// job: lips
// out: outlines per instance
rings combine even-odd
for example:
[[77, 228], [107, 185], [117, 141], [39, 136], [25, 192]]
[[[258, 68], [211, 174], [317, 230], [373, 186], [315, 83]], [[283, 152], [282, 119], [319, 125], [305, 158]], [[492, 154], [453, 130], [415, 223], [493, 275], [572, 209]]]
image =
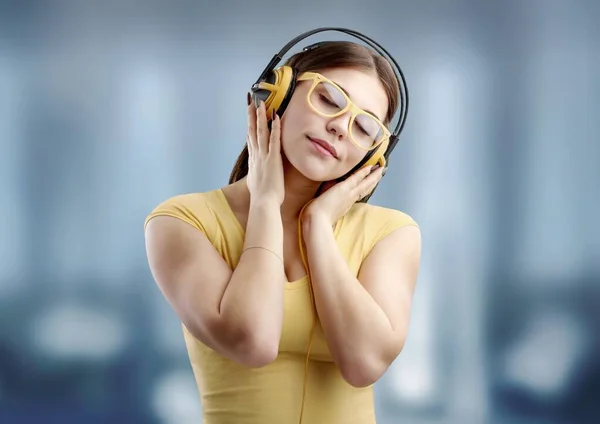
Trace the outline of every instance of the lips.
[[320, 152], [324, 154], [328, 154], [336, 158], [338, 157], [337, 154], [335, 147], [327, 142], [321, 139], [316, 138], [308, 137], [309, 140], [316, 145], [317, 148]]

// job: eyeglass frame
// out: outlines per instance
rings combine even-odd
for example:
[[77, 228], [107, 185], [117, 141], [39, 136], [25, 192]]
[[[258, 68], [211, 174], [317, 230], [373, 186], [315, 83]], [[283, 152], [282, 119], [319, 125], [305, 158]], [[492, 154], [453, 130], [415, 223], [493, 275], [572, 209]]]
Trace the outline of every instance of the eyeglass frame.
[[[297, 81], [312, 81], [312, 84], [307, 93], [306, 102], [313, 111], [321, 116], [329, 118], [335, 118], [347, 113], [350, 109], [351, 115], [348, 125], [348, 133], [352, 143], [362, 150], [367, 151], [371, 151], [379, 147], [381, 144], [390, 139], [391, 133], [383, 122], [375, 116], [359, 107], [354, 103], [340, 86], [328, 78], [319, 73], [307, 71], [302, 73], [297, 77]], [[310, 100], [310, 97], [316, 87], [320, 82], [325, 82], [330, 84], [337, 88], [346, 101], [346, 105], [343, 109], [336, 113], [331, 115], [326, 114], [316, 109]], [[365, 148], [361, 146], [354, 140], [353, 133], [351, 129], [355, 119], [360, 114], [366, 114], [377, 122], [382, 128], [384, 133], [379, 142], [369, 148]]]

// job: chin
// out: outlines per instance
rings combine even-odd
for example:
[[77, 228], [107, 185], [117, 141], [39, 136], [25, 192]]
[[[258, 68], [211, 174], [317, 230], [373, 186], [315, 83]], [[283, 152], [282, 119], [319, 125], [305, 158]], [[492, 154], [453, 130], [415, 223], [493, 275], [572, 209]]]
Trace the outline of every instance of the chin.
[[[300, 139], [294, 140], [293, 146], [290, 146], [282, 139], [282, 147], [285, 156], [290, 165], [306, 178], [312, 181], [321, 182], [332, 181], [344, 175], [347, 171], [340, 170], [342, 163], [336, 158], [324, 156], [315, 151], [310, 141], [307, 137]], [[351, 165], [348, 170], [352, 168]]]
[[290, 164], [301, 174], [308, 179], [312, 181], [319, 182], [327, 181], [331, 179], [331, 170], [326, 169], [323, 164], [315, 163], [316, 161], [312, 158], [306, 157], [296, 158], [296, 161], [290, 160]]

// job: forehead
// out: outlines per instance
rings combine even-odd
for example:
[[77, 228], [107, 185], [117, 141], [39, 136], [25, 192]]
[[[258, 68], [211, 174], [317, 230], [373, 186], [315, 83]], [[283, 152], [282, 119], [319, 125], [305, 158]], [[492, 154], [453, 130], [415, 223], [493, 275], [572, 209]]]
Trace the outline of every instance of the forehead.
[[376, 74], [354, 69], [332, 69], [319, 72], [320, 73], [334, 82], [344, 89], [355, 104], [362, 109], [370, 111], [383, 121], [385, 117], [388, 107], [388, 101], [385, 89], [379, 78]]

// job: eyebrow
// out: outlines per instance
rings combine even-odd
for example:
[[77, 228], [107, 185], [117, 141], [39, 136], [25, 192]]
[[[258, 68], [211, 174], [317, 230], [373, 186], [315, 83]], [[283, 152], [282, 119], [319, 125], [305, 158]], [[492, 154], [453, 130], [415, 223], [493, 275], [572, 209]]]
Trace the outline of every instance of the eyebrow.
[[[334, 82], [350, 99], [351, 97], [348, 91], [342, 87], [339, 83], [335, 82]], [[381, 119], [378, 115], [371, 111], [367, 109], [362, 109], [366, 112], [369, 113], [374, 116], [381, 121]]]

